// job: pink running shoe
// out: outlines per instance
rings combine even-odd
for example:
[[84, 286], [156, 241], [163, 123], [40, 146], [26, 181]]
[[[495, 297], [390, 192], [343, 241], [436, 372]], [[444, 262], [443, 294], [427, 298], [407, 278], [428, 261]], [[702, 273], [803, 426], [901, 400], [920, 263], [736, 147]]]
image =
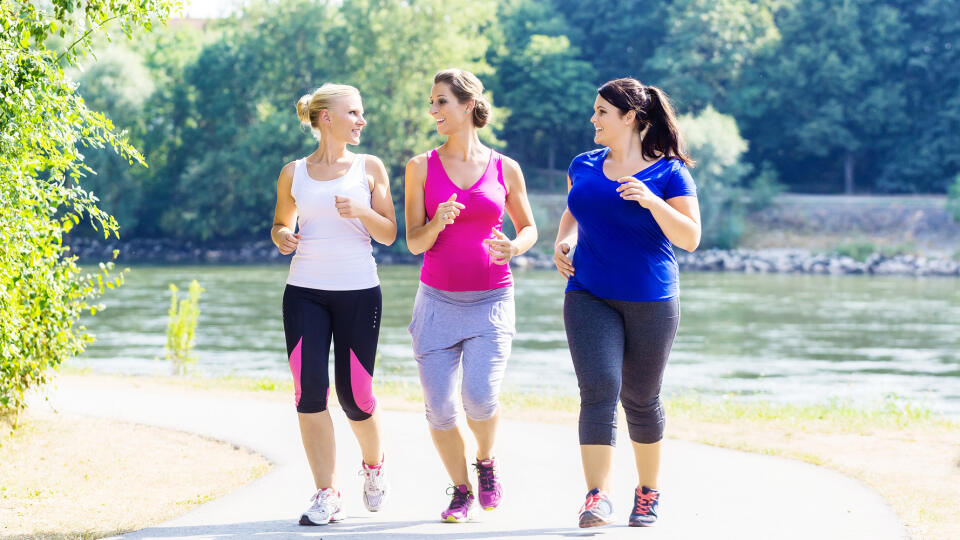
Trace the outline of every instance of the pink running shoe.
[[452, 493], [452, 498], [449, 507], [441, 513], [441, 520], [447, 522], [451, 522], [455, 523], [464, 522], [470, 519], [471, 510], [474, 503], [474, 495], [465, 484], [457, 486], [451, 486], [447, 491], [448, 495]]
[[478, 498], [480, 506], [487, 511], [495, 509], [500, 505], [502, 498], [502, 487], [496, 474], [494, 458], [484, 460], [477, 460], [473, 467], [477, 470], [479, 488], [478, 491]]

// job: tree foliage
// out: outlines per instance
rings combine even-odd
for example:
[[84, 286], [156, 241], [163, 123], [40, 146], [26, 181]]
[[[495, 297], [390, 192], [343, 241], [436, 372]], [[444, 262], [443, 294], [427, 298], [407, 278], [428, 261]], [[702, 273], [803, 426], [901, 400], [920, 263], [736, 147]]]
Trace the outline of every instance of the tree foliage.
[[731, 116], [721, 114], [709, 106], [698, 114], [681, 115], [678, 119], [678, 124], [686, 139], [686, 146], [690, 154], [696, 157], [696, 168], [692, 171], [696, 179], [698, 200], [702, 217], [702, 245], [706, 247], [733, 248], [742, 234], [745, 205], [744, 190], [746, 179], [754, 168], [741, 160], [748, 147], [747, 142], [741, 137], [735, 121]]
[[110, 23], [128, 36], [138, 29], [151, 27], [156, 17], [166, 18], [174, 3], [162, 0], [121, 1], [117, 0], [55, 0], [43, 3], [0, 0], [0, 223], [0, 409], [18, 412], [25, 406], [24, 391], [46, 381], [48, 370], [81, 351], [90, 338], [74, 324], [82, 310], [96, 311], [98, 306], [90, 304], [105, 288], [115, 286], [108, 274], [111, 264], [101, 264], [99, 273], [84, 274], [63, 245], [63, 236], [85, 217], [106, 235], [117, 232], [116, 219], [98, 208], [97, 198], [81, 187], [89, 170], [82, 153], [90, 148], [112, 147], [128, 162], [142, 162], [142, 157], [116, 130], [105, 116], [88, 108], [64, 73], [64, 66], [70, 66], [90, 50], [95, 35]]
[[[853, 0], [842, 2], [819, 0], [614, 0], [600, 4], [568, 0], [354, 0], [345, 3], [310, 0], [259, 0], [228, 19], [209, 22], [202, 31], [178, 28], [139, 38], [125, 50], [114, 43], [97, 48], [102, 67], [87, 58], [87, 69], [77, 77], [82, 95], [116, 120], [150, 163], [150, 169], [124, 167], [125, 158], [91, 148], [84, 152], [98, 174], [85, 180], [107, 210], [119, 217], [127, 237], [172, 237], [199, 242], [264, 238], [272, 212], [275, 176], [284, 163], [308, 153], [315, 142], [299, 126], [293, 109], [296, 98], [325, 82], [351, 83], [362, 90], [368, 123], [360, 150], [381, 156], [389, 168], [399, 200], [403, 165], [410, 156], [439, 143], [425, 106], [433, 72], [453, 65], [476, 71], [486, 85], [495, 108], [493, 125], [481, 136], [522, 163], [532, 190], [562, 189], [562, 171], [573, 156], [592, 147], [592, 130], [588, 121], [596, 87], [610, 79], [629, 75], [667, 90], [681, 113], [696, 113], [708, 107], [733, 117], [749, 147], [740, 160], [752, 166], [751, 179], [770, 196], [777, 191], [776, 177], [796, 191], [838, 192], [851, 187], [858, 191], [943, 191], [960, 169], [960, 51], [960, 0]], [[119, 65], [130, 73], [121, 89], [108, 85]]]

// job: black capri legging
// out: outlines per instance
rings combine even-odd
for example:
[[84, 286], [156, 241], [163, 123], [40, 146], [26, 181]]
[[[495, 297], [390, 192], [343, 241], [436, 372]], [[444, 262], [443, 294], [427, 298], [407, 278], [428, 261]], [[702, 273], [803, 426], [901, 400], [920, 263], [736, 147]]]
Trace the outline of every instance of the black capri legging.
[[378, 404], [371, 388], [379, 333], [382, 298], [380, 286], [361, 290], [329, 291], [287, 285], [283, 295], [283, 320], [289, 364], [293, 376], [297, 411], [301, 413], [317, 413], [327, 409], [330, 386], [328, 368], [331, 337], [334, 345], [334, 367], [337, 396], [345, 415], [351, 420], [360, 421], [370, 418]]
[[565, 294], [564, 317], [566, 333], [580, 389], [581, 405], [579, 420], [579, 438], [582, 445], [616, 445], [617, 400], [621, 401], [625, 411], [631, 440], [640, 443], [653, 443], [663, 439], [664, 415], [659, 394], [664, 370], [678, 327], [680, 312], [677, 298], [662, 301], [638, 302], [602, 299], [584, 291], [571, 291]]

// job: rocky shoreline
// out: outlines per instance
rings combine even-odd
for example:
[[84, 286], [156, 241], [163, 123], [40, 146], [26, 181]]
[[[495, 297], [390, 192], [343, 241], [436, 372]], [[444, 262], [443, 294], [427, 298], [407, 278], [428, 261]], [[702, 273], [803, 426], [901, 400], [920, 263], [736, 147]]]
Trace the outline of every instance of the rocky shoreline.
[[[960, 261], [947, 258], [930, 258], [912, 255], [886, 256], [876, 252], [860, 262], [848, 256], [813, 252], [806, 249], [699, 250], [691, 254], [677, 249], [677, 259], [682, 271], [700, 271], [840, 275], [877, 275], [944, 276], [960, 277]], [[263, 241], [212, 246], [178, 242], [173, 240], [140, 239], [123, 242], [84, 238], [72, 238], [69, 242], [72, 253], [78, 255], [82, 261], [104, 261], [112, 259], [113, 250], [119, 250], [118, 264], [252, 264], [272, 263], [286, 264], [290, 257], [280, 254], [271, 242]], [[374, 254], [379, 264], [418, 264], [421, 257], [375, 246]], [[533, 250], [513, 261], [513, 267], [553, 269], [552, 257], [542, 252]]]

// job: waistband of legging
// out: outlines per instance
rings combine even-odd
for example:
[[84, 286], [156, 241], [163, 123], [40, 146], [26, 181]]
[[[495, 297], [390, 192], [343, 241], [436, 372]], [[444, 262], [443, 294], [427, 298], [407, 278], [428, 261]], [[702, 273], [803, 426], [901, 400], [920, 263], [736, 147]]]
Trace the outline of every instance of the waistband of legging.
[[420, 282], [419, 285], [419, 293], [436, 300], [450, 304], [464, 307], [481, 305], [508, 300], [512, 300], [514, 296], [514, 288], [512, 285], [493, 289], [476, 291], [447, 291], [435, 288]]

